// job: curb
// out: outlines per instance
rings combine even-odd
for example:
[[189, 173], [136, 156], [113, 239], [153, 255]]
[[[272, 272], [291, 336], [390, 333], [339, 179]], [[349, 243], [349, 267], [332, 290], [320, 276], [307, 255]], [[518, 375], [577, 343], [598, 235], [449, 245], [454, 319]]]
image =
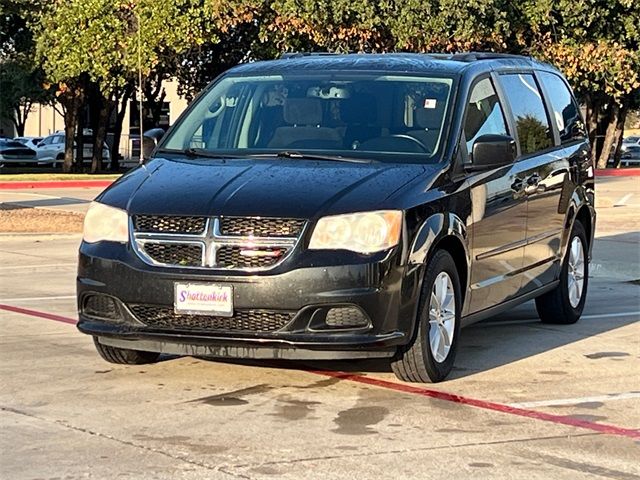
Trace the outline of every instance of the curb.
[[23, 189], [31, 189], [40, 188], [44, 189], [51, 188], [84, 188], [107, 187], [111, 185], [115, 180], [59, 180], [57, 181], [30, 181], [0, 182], [0, 190]]
[[595, 172], [596, 177], [621, 176], [640, 176], [640, 168], [626, 168], [622, 169], [618, 168], [610, 168], [606, 169], [596, 169]]

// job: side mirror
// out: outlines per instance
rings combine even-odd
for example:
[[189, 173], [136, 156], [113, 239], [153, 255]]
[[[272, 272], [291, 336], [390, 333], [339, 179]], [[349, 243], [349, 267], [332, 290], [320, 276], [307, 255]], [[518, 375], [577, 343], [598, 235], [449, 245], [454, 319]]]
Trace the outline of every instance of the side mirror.
[[153, 151], [156, 147], [165, 133], [164, 129], [159, 128], [155, 128], [144, 132], [142, 141], [143, 157], [146, 159], [150, 158]]
[[512, 137], [505, 135], [486, 134], [477, 138], [473, 145], [471, 157], [472, 163], [466, 166], [467, 171], [481, 171], [494, 169], [503, 166], [511, 164], [515, 159], [516, 153], [515, 142]]

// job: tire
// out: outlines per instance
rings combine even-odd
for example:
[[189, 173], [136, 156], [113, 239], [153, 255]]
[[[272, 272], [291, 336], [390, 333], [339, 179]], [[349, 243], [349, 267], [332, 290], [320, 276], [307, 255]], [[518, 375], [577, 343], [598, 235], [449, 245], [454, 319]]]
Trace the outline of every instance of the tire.
[[160, 354], [156, 352], [150, 352], [119, 348], [102, 344], [99, 342], [97, 337], [93, 337], [94, 342], [96, 349], [102, 358], [108, 362], [116, 364], [137, 365], [154, 363], [159, 359]]
[[[576, 220], [573, 226], [561, 270], [559, 285], [553, 290], [535, 299], [537, 311], [542, 322], [550, 324], [572, 324], [578, 321], [583, 311], [587, 295], [589, 272], [589, 264], [587, 260], [588, 244], [585, 229], [581, 222]], [[580, 255], [582, 264], [576, 263], [576, 255]], [[578, 287], [582, 286], [578, 293]]]
[[[445, 379], [453, 367], [457, 350], [460, 331], [461, 295], [461, 290], [458, 272], [454, 261], [450, 254], [443, 250], [437, 250], [428, 262], [423, 282], [419, 305], [416, 332], [410, 343], [399, 348], [391, 363], [392, 370], [399, 379], [408, 382], [437, 383]], [[438, 314], [430, 314], [434, 301], [434, 286], [436, 293], [446, 291], [444, 298], [445, 308], [438, 308]], [[440, 336], [440, 342], [446, 337], [437, 333], [446, 331], [449, 338], [449, 347], [447, 352], [445, 343], [434, 343], [435, 337]], [[440, 282], [440, 287], [435, 287], [436, 279], [443, 283], [443, 279], [448, 279], [447, 289]], [[444, 345], [443, 350], [433, 352], [432, 345]], [[441, 311], [449, 312], [443, 317]], [[452, 313], [451, 306], [455, 309]]]

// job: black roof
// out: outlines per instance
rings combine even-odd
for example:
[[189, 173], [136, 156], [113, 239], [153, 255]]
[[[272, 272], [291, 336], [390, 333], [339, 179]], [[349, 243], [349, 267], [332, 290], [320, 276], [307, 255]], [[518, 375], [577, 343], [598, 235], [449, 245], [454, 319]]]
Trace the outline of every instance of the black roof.
[[243, 64], [233, 68], [228, 72], [235, 74], [257, 74], [280, 73], [284, 71], [301, 70], [310, 71], [345, 70], [368, 71], [431, 73], [458, 74], [465, 70], [480, 70], [487, 71], [498, 68], [503, 69], [533, 68], [547, 70], [556, 70], [549, 65], [539, 62], [530, 57], [515, 55], [486, 52], [472, 52], [452, 54], [431, 53], [427, 54], [409, 53], [365, 54], [358, 53], [344, 54], [321, 53], [286, 53], [281, 59]]

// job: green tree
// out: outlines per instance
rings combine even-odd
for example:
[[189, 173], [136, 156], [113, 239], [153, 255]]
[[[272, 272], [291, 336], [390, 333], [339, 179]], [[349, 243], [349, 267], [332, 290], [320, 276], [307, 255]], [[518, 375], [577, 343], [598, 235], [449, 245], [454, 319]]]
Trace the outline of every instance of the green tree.
[[576, 2], [567, 0], [525, 0], [519, 4], [520, 14], [519, 39], [525, 50], [538, 57], [554, 64], [565, 74], [586, 107], [587, 113], [587, 127], [594, 147], [593, 154], [599, 168], [604, 168], [615, 144], [621, 144], [624, 121], [629, 108], [633, 108], [640, 84], [640, 3], [634, 0], [597, 0]]
[[0, 61], [0, 117], [11, 122], [14, 126], [18, 136], [23, 136], [27, 118], [34, 104], [39, 103], [49, 103], [52, 99], [51, 94], [44, 87], [44, 75], [42, 71], [23, 60], [5, 59]]
[[177, 54], [192, 45], [203, 42], [202, 0], [56, 0], [55, 5], [40, 19], [37, 37], [37, 52], [51, 81], [60, 85], [59, 98], [65, 107], [65, 127], [67, 142], [64, 167], [67, 172], [72, 168], [72, 152], [69, 146], [79, 121], [79, 111], [86, 100], [91, 81], [97, 85], [99, 93], [95, 102], [99, 111], [95, 130], [92, 170], [96, 170], [101, 162], [101, 146], [106, 132], [105, 127], [113, 106], [137, 78], [139, 64], [144, 77], [154, 76]]

